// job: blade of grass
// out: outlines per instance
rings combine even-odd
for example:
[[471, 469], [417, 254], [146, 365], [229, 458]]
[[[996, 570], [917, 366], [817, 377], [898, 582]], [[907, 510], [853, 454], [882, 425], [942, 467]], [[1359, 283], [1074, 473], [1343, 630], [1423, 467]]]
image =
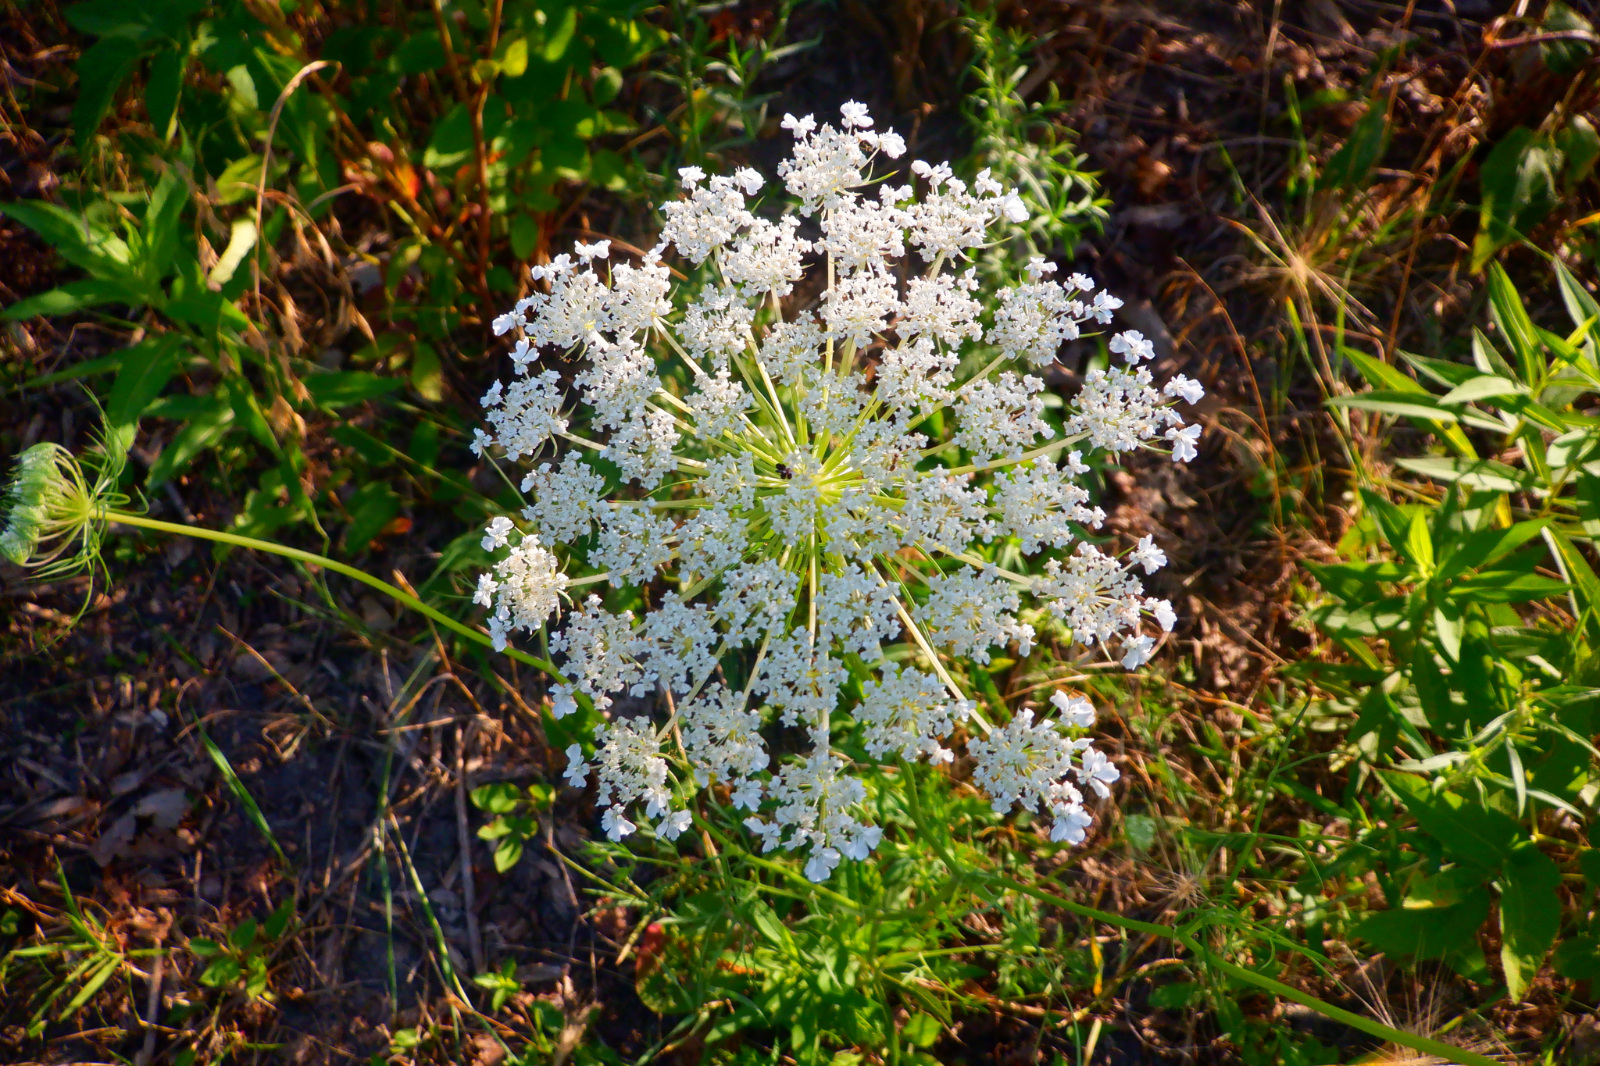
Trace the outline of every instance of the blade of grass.
[[246, 813], [247, 818], [260, 834], [265, 839], [286, 869], [293, 871], [293, 865], [287, 858], [255, 800], [238, 776], [225, 755], [210, 738], [203, 726], [197, 723], [200, 738], [208, 754], [222, 775], [230, 791]]

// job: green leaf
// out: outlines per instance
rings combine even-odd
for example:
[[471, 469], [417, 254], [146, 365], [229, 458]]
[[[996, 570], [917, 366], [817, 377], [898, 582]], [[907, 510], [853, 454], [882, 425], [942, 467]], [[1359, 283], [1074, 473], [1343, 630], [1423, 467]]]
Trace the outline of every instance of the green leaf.
[[409, 34], [395, 52], [393, 58], [394, 67], [398, 73], [406, 75], [426, 74], [444, 67], [449, 60], [437, 30], [430, 29]]
[[1497, 263], [1491, 265], [1488, 278], [1491, 318], [1496, 328], [1511, 347], [1522, 382], [1531, 385], [1538, 380], [1544, 365], [1539, 352], [1540, 343], [1537, 331], [1515, 287], [1502, 267]]
[[472, 117], [467, 105], [457, 104], [434, 125], [433, 134], [424, 150], [423, 165], [428, 169], [437, 171], [452, 170], [467, 160], [473, 150]]
[[771, 946], [785, 952], [792, 952], [794, 945], [793, 937], [769, 905], [759, 900], [752, 903], [750, 910], [750, 918], [760, 936]]
[[265, 959], [259, 956], [254, 956], [249, 959], [245, 990], [248, 998], [253, 999], [259, 998], [266, 990], [268, 985], [268, 973]]
[[1502, 377], [1485, 375], [1476, 377], [1454, 388], [1438, 399], [1440, 403], [1446, 405], [1456, 405], [1492, 397], [1514, 395], [1526, 395], [1529, 391], [1527, 387], [1519, 383]]
[[211, 958], [221, 953], [222, 949], [216, 942], [208, 938], [196, 937], [188, 940], [188, 949], [194, 954], [202, 958]]
[[930, 1014], [920, 1012], [910, 1015], [900, 1032], [904, 1039], [919, 1048], [930, 1048], [937, 1040], [943, 1028], [938, 1019]]
[[293, 918], [295, 910], [294, 898], [290, 897], [271, 913], [262, 926], [263, 935], [270, 941], [276, 941], [281, 938]]
[[152, 491], [186, 468], [197, 455], [220, 442], [231, 429], [234, 418], [233, 406], [225, 396], [205, 397], [206, 407], [189, 417], [185, 426], [171, 442], [167, 444], [150, 468], [147, 480], [147, 491]]
[[1149, 997], [1150, 1005], [1159, 1009], [1176, 1010], [1186, 1009], [1198, 999], [1201, 993], [1200, 986], [1193, 982], [1183, 982], [1179, 981], [1161, 985], [1151, 991]]
[[246, 918], [232, 930], [229, 936], [230, 944], [236, 949], [242, 952], [247, 951], [254, 945], [258, 931], [258, 922], [253, 918]]
[[199, 978], [201, 984], [213, 988], [225, 988], [236, 984], [242, 976], [242, 969], [238, 960], [231, 956], [222, 956], [213, 960], [206, 968]]
[[176, 119], [181, 91], [185, 54], [175, 48], [160, 51], [152, 60], [145, 88], [145, 105], [148, 118], [157, 137], [164, 142], [171, 139], [176, 130]]
[[499, 64], [501, 70], [507, 77], [514, 78], [521, 77], [526, 71], [528, 66], [529, 50], [527, 37], [518, 36], [505, 43]]
[[1600, 980], [1600, 942], [1592, 933], [1566, 938], [1557, 946], [1552, 959], [1552, 964], [1557, 973], [1572, 980]]
[[1507, 816], [1447, 791], [1435, 793], [1423, 778], [1396, 771], [1379, 771], [1380, 776], [1401, 798], [1421, 828], [1438, 842], [1448, 854], [1460, 862], [1480, 869], [1493, 870], [1510, 856], [1513, 844], [1521, 833], [1517, 824]]
[[1592, 891], [1600, 891], [1600, 849], [1594, 848], [1584, 848], [1578, 852], [1578, 865]]
[[73, 1014], [91, 999], [121, 967], [121, 959], [114, 956], [104, 960], [88, 979], [76, 995], [63, 1009], [58, 1017], [63, 1020]]
[[1486, 572], [1457, 582], [1450, 587], [1449, 596], [1456, 601], [1486, 603], [1518, 603], [1550, 598], [1567, 592], [1571, 587], [1566, 583], [1539, 575], [1518, 571], [1505, 570]]
[[1476, 491], [1501, 492], [1534, 491], [1539, 483], [1535, 476], [1527, 472], [1493, 460], [1430, 458], [1398, 458], [1396, 464], [1415, 473], [1446, 482], [1458, 482], [1465, 488]]
[[424, 341], [417, 341], [414, 346], [411, 358], [411, 378], [412, 386], [418, 394], [427, 400], [437, 402], [443, 399], [443, 379], [441, 361], [433, 346]]
[[1600, 319], [1600, 304], [1577, 280], [1557, 256], [1554, 260], [1555, 271], [1565, 307], [1574, 327], [1578, 327], [1591, 320]]
[[1353, 190], [1366, 187], [1372, 169], [1382, 157], [1389, 140], [1389, 128], [1384, 100], [1380, 97], [1369, 100], [1365, 113], [1354, 124], [1346, 141], [1329, 160], [1316, 182], [1318, 191], [1333, 189]]
[[1472, 246], [1471, 269], [1476, 274], [1504, 247], [1521, 239], [1526, 230], [1543, 220], [1557, 201], [1555, 153], [1553, 147], [1540, 141], [1535, 130], [1518, 125], [1503, 135], [1486, 157], [1480, 169], [1480, 189], [1481, 195], [1479, 229]]
[[261, 155], [252, 153], [230, 163], [216, 179], [215, 202], [220, 205], [230, 206], [255, 197], [260, 179], [263, 161]]
[[130, 252], [126, 243], [103, 227], [58, 205], [35, 200], [0, 203], [0, 212], [27, 226], [44, 239], [63, 258], [100, 279], [122, 280], [132, 283], [136, 280], [129, 268]]
[[522, 840], [514, 836], [506, 836], [497, 847], [493, 857], [495, 867], [498, 872], [503, 873], [513, 868], [521, 858], [524, 848]]
[[1477, 872], [1459, 866], [1431, 877], [1418, 877], [1409, 887], [1400, 907], [1369, 915], [1352, 928], [1352, 935], [1387, 953], [1421, 959], [1438, 958], [1458, 953], [1469, 945], [1475, 948], [1475, 935], [1488, 916], [1490, 898]]
[[1541, 32], [1556, 35], [1552, 39], [1540, 42], [1538, 52], [1545, 67], [1559, 77], [1570, 77], [1577, 74], [1593, 54], [1593, 24], [1567, 4], [1557, 0], [1550, 0], [1537, 27]]
[[317, 372], [304, 376], [303, 381], [314, 402], [323, 407], [332, 408], [348, 406], [385, 395], [402, 387], [404, 382], [398, 379], [380, 377], [370, 373], [358, 371]]
[[[1350, 360], [1373, 388], [1423, 395], [1429, 395], [1424, 387], [1394, 367], [1352, 348], [1341, 346], [1339, 350], [1340, 355]], [[1418, 358], [1406, 355], [1408, 359]]]
[[1561, 902], [1557, 892], [1561, 878], [1556, 864], [1529, 841], [1516, 848], [1501, 877], [1500, 921], [1502, 936], [1501, 959], [1510, 998], [1514, 1003], [1522, 999], [1555, 939], [1560, 924]]
[[188, 201], [188, 185], [175, 166], [168, 166], [152, 191], [139, 233], [143, 251], [138, 263], [139, 271], [148, 283], [155, 285], [168, 273], [181, 242], [183, 210]]
[[81, 153], [109, 110], [117, 90], [127, 78], [142, 50], [137, 42], [124, 37], [105, 37], [84, 51], [80, 56], [75, 68], [78, 76], [78, 97], [72, 114], [77, 147]]
[[1516, 523], [1508, 528], [1479, 530], [1457, 538], [1449, 546], [1438, 575], [1441, 579], [1448, 580], [1466, 571], [1494, 563], [1516, 551], [1541, 534], [1549, 523], [1546, 518]]
[[1359, 395], [1334, 397], [1327, 400], [1328, 405], [1366, 410], [1397, 416], [1417, 418], [1433, 422], [1454, 423], [1458, 420], [1455, 414], [1435, 406], [1436, 402], [1429, 394], [1403, 391], [1374, 390]]
[[518, 212], [512, 218], [510, 228], [510, 238], [513, 255], [519, 260], [527, 260], [536, 248], [539, 235], [539, 227], [534, 218], [526, 212]]
[[481, 786], [471, 791], [470, 798], [473, 804], [479, 809], [492, 814], [505, 814], [515, 810], [521, 800], [521, 792], [514, 784], [502, 782]]
[[577, 28], [578, 6], [574, 4], [567, 7], [558, 24], [547, 32], [543, 56], [546, 62], [555, 63], [563, 57], [572, 41]]
[[1424, 577], [1432, 573], [1435, 561], [1433, 543], [1427, 520], [1421, 511], [1412, 512], [1403, 546], [1403, 552], [1413, 563]]
[[175, 334], [163, 334], [145, 340], [124, 350], [121, 357], [121, 367], [113, 384], [106, 405], [106, 421], [109, 428], [134, 427], [149, 405], [159, 394], [178, 369], [181, 338]]
[[352, 496], [347, 506], [350, 517], [344, 536], [345, 551], [352, 556], [364, 551], [370, 543], [399, 513], [401, 500], [388, 485], [380, 481], [371, 481], [361, 486]]
[[87, 278], [71, 282], [17, 302], [0, 313], [0, 320], [21, 320], [37, 316], [49, 316], [70, 314], [89, 307], [115, 303], [137, 308], [145, 302], [139, 293], [121, 281]]

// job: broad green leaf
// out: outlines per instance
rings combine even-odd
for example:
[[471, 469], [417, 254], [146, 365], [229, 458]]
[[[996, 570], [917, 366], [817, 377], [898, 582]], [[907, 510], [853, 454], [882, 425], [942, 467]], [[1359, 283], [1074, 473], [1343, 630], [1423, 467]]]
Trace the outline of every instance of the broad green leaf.
[[236, 204], [255, 197], [260, 179], [263, 160], [259, 154], [252, 153], [230, 163], [216, 179], [215, 203], [225, 206]]
[[1461, 611], [1458, 605], [1445, 601], [1436, 606], [1433, 613], [1433, 620], [1440, 647], [1448, 659], [1456, 662], [1460, 658], [1462, 638]]
[[1479, 228], [1472, 247], [1471, 270], [1476, 274], [1504, 247], [1522, 238], [1528, 229], [1542, 221], [1557, 201], [1555, 149], [1527, 127], [1518, 126], [1503, 134], [1485, 159], [1480, 169], [1481, 198]]
[[411, 376], [412, 386], [418, 394], [427, 400], [437, 402], [443, 399], [443, 379], [441, 361], [433, 346], [424, 341], [417, 341], [414, 346], [411, 358]]
[[196, 456], [220, 442], [232, 428], [234, 414], [231, 403], [223, 396], [206, 397], [207, 409], [191, 416], [184, 427], [162, 451], [150, 468], [147, 480], [147, 491], [152, 491], [177, 474], [183, 471]]
[[498, 872], [504, 873], [516, 865], [523, 853], [524, 845], [520, 839], [512, 836], [508, 836], [502, 840], [496, 849], [493, 858], [495, 867]]
[[521, 791], [514, 785], [507, 782], [484, 785], [472, 790], [470, 794], [471, 801], [478, 809], [494, 814], [504, 814], [513, 811], [521, 801]]
[[1592, 934], [1583, 934], [1564, 938], [1556, 948], [1552, 960], [1552, 964], [1557, 973], [1572, 980], [1600, 981], [1600, 941]]
[[1346, 141], [1331, 157], [1316, 181], [1318, 191], [1333, 189], [1352, 190], [1364, 187], [1373, 168], [1382, 157], [1390, 138], [1384, 98], [1378, 97], [1368, 101], [1365, 113], [1354, 124]]
[[302, 380], [314, 402], [323, 407], [334, 408], [348, 406], [385, 395], [402, 387], [404, 382], [400, 379], [380, 377], [370, 373], [358, 371], [335, 371], [309, 374]]
[[188, 941], [188, 949], [194, 954], [202, 958], [211, 958], [221, 953], [222, 949], [215, 941], [208, 938], [194, 937]]
[[1594, 848], [1582, 848], [1578, 854], [1578, 865], [1591, 889], [1595, 891], [1600, 891], [1600, 849]]
[[295, 904], [293, 897], [290, 897], [271, 913], [262, 925], [262, 932], [269, 941], [276, 941], [281, 938], [294, 916]]
[[222, 956], [213, 960], [206, 968], [199, 978], [201, 984], [213, 988], [227, 988], [239, 982], [242, 975], [242, 969], [238, 960], [231, 956]]
[[1418, 878], [1409, 888], [1400, 907], [1368, 915], [1351, 930], [1353, 935], [1383, 952], [1420, 959], [1439, 958], [1461, 949], [1464, 944], [1473, 942], [1477, 932], [1488, 916], [1490, 899], [1478, 873], [1461, 866], [1432, 877]]
[[534, 218], [528, 212], [518, 212], [512, 218], [510, 228], [510, 237], [513, 255], [519, 260], [527, 260], [536, 248], [539, 235], [539, 228]]
[[937, 1040], [942, 1030], [942, 1026], [937, 1017], [930, 1014], [919, 1012], [910, 1016], [902, 1028], [901, 1034], [904, 1039], [915, 1046], [921, 1048], [931, 1047]]
[[73, 121], [76, 143], [81, 153], [109, 110], [117, 90], [126, 79], [141, 51], [139, 44], [125, 37], [104, 37], [82, 53], [76, 65], [78, 78], [77, 99], [73, 112]]
[[528, 39], [519, 35], [505, 43], [500, 60], [500, 69], [507, 77], [514, 78], [520, 77], [527, 71], [529, 54]]
[[1379, 771], [1380, 776], [1401, 798], [1422, 829], [1437, 841], [1450, 856], [1465, 864], [1492, 871], [1510, 856], [1513, 844], [1521, 833], [1512, 818], [1447, 791], [1435, 793], [1426, 780], [1409, 774], [1392, 771]]
[[168, 273], [180, 244], [183, 209], [188, 201], [188, 185], [175, 166], [167, 166], [152, 192], [138, 235], [143, 247], [138, 265], [141, 275], [152, 285], [157, 284]]
[[1457, 538], [1451, 545], [1440, 567], [1439, 573], [1440, 579], [1448, 579], [1466, 571], [1491, 564], [1516, 551], [1541, 534], [1548, 524], [1546, 518], [1516, 523], [1507, 529], [1489, 529], [1476, 531]]
[[347, 507], [350, 517], [344, 538], [345, 551], [352, 556], [365, 550], [373, 538], [392, 522], [400, 510], [400, 499], [388, 485], [380, 481], [371, 481], [361, 486], [351, 498]]
[[1543, 65], [1554, 74], [1564, 78], [1576, 75], [1593, 55], [1594, 25], [1562, 0], [1551, 0], [1544, 10], [1537, 27], [1540, 34], [1549, 34], [1551, 38], [1539, 42], [1538, 52]]
[[86, 308], [114, 303], [136, 308], [146, 302], [134, 288], [118, 280], [87, 278], [67, 283], [59, 287], [22, 300], [5, 309], [0, 318], [6, 320], [20, 320], [38, 316], [49, 316], [70, 314]]
[[181, 91], [185, 54], [176, 48], [169, 48], [158, 53], [152, 60], [145, 88], [145, 105], [148, 118], [157, 137], [164, 142], [170, 140], [176, 130], [176, 121]]
[[134, 426], [178, 369], [181, 338], [174, 334], [161, 334], [132, 346], [122, 352], [121, 365], [106, 404], [106, 423], [111, 428]]
[[1404, 551], [1425, 578], [1433, 572], [1435, 561], [1433, 543], [1427, 520], [1421, 511], [1412, 512], [1404, 543]]
[[0, 203], [0, 212], [20, 222], [38, 234], [62, 257], [98, 278], [132, 281], [129, 248], [123, 240], [101, 226], [58, 205], [35, 200]]
[[258, 922], [253, 918], [246, 918], [230, 932], [229, 941], [232, 946], [241, 951], [247, 951], [255, 942], [258, 931]]
[[1501, 959], [1509, 996], [1513, 1002], [1520, 1001], [1543, 963], [1559, 929], [1562, 902], [1556, 892], [1562, 877], [1553, 861], [1529, 841], [1517, 847], [1501, 873], [1500, 921], [1502, 937]]
[[553, 28], [547, 29], [543, 56], [546, 62], [555, 63], [563, 57], [571, 43], [576, 32], [578, 15], [578, 5], [574, 4], [567, 7], [559, 22]]

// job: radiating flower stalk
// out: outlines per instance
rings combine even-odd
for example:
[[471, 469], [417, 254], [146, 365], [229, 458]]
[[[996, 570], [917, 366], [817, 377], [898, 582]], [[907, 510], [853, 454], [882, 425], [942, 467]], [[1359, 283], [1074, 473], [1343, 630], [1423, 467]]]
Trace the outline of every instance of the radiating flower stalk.
[[[604, 712], [592, 764], [579, 744], [568, 749], [570, 783], [595, 782], [607, 835], [620, 840], [648, 819], [657, 835], [673, 840], [692, 823], [691, 800], [714, 786], [768, 849], [803, 852], [807, 877], [824, 880], [843, 858], [864, 859], [882, 835], [860, 819], [865, 790], [841, 748], [878, 760], [953, 761], [952, 737], [966, 734], [974, 781], [1002, 812], [1015, 806], [1049, 813], [1052, 840], [1081, 842], [1091, 824], [1084, 791], [1106, 798], [1119, 773], [1085, 734], [1095, 712], [1080, 692], [1056, 691], [1048, 715], [978, 706], [947, 663], [987, 663], [999, 647], [1027, 656], [1038, 635], [1023, 613], [1046, 611], [1081, 643], [1111, 648], [1126, 668], [1140, 666], [1175, 620], [1170, 604], [1143, 596], [1139, 578], [1166, 563], [1148, 536], [1120, 558], [1085, 538], [1105, 518], [1081, 483], [1093, 453], [1159, 450], [1182, 462], [1195, 456], [1198, 432], [1175, 408], [1201, 398], [1201, 386], [1179, 375], [1158, 388], [1147, 366], [1154, 348], [1133, 330], [1111, 336], [1107, 348], [1123, 365], [1091, 370], [1058, 426], [1047, 418], [1043, 371], [1084, 328], [1109, 324], [1121, 302], [1081, 274], [1055, 281], [1055, 265], [1034, 257], [1020, 284], [985, 294], [969, 261], [998, 226], [1027, 217], [1019, 198], [981, 172], [969, 186], [944, 166], [915, 161], [904, 186], [868, 177], [874, 156], [900, 157], [906, 145], [893, 131], [876, 132], [864, 106], [847, 104], [838, 128], [787, 115], [795, 150], [777, 169], [790, 198], [775, 219], [752, 209], [765, 181], [752, 169], [710, 178], [693, 166], [680, 171], [686, 196], [665, 206], [660, 244], [634, 262], [614, 261], [608, 241], [582, 245], [531, 272], [538, 289], [494, 322], [497, 335], [514, 334], [514, 378], [489, 389], [475, 450], [526, 465], [522, 519], [494, 518], [482, 544], [502, 555], [476, 590], [498, 645], [548, 623], [561, 677], [552, 697], [559, 718], [585, 697]], [[569, 575], [584, 570], [644, 597], [641, 616], [568, 591]], [[621, 693], [663, 699], [662, 720], [621, 713]], [[804, 731], [804, 750], [776, 758], [780, 726]], [[669, 251], [702, 279], [673, 293]]]

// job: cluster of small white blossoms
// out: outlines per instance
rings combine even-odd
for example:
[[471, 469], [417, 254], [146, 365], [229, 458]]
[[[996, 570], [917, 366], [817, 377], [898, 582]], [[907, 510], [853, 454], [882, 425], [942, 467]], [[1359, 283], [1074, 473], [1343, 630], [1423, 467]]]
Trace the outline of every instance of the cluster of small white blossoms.
[[[583, 245], [532, 271], [539, 288], [494, 322], [496, 334], [515, 334], [515, 380], [483, 397], [493, 432], [479, 431], [474, 450], [528, 460], [521, 525], [496, 517], [483, 544], [508, 553], [478, 585], [497, 643], [543, 624], [570, 602], [548, 642], [561, 672], [552, 711], [562, 717], [586, 698], [603, 713], [593, 764], [573, 744], [566, 773], [573, 786], [596, 782], [606, 833], [620, 841], [645, 819], [670, 840], [690, 826], [689, 803], [700, 789], [716, 787], [768, 849], [805, 850], [807, 876], [824, 880], [843, 858], [865, 858], [882, 834], [859, 819], [865, 790], [839, 746], [870, 758], [952, 763], [954, 737], [968, 735], [973, 779], [1002, 810], [1015, 806], [1049, 812], [1052, 839], [1081, 842], [1090, 823], [1082, 789], [1104, 797], [1118, 773], [1083, 735], [1095, 713], [1082, 696], [1056, 692], [1052, 719], [1023, 708], [997, 727], [962, 690], [944, 657], [987, 663], [997, 647], [1028, 654], [1041, 608], [1084, 643], [1106, 646], [1130, 669], [1147, 660], [1155, 643], [1144, 622], [1171, 631], [1171, 605], [1144, 596], [1138, 576], [1166, 563], [1148, 536], [1121, 557], [1082, 539], [1105, 518], [1080, 482], [1088, 451], [1162, 450], [1179, 462], [1194, 457], [1196, 434], [1173, 405], [1200, 399], [1201, 386], [1178, 375], [1158, 388], [1148, 368], [1153, 346], [1131, 330], [1108, 341], [1122, 365], [1093, 370], [1057, 425], [1047, 419], [1042, 369], [1088, 324], [1107, 325], [1121, 302], [1078, 273], [1058, 282], [1053, 264], [1034, 258], [1023, 282], [985, 300], [968, 260], [997, 223], [1026, 217], [1019, 200], [982, 172], [969, 186], [943, 165], [911, 164], [912, 184], [881, 183], [863, 196], [872, 157], [903, 155], [903, 138], [875, 130], [864, 106], [846, 104], [839, 128], [786, 115], [796, 149], [778, 168], [794, 210], [775, 221], [751, 210], [765, 181], [749, 168], [724, 177], [683, 168], [684, 198], [665, 205], [661, 243], [633, 263], [614, 262], [608, 242]], [[578, 589], [599, 583], [644, 589], [642, 618]], [[705, 280], [680, 309], [672, 300], [668, 248]], [[804, 730], [810, 753], [774, 758], [777, 724]], [[660, 715], [624, 715], [614, 696], [656, 697]], [[795, 295], [808, 269], [826, 274], [820, 299]]]

